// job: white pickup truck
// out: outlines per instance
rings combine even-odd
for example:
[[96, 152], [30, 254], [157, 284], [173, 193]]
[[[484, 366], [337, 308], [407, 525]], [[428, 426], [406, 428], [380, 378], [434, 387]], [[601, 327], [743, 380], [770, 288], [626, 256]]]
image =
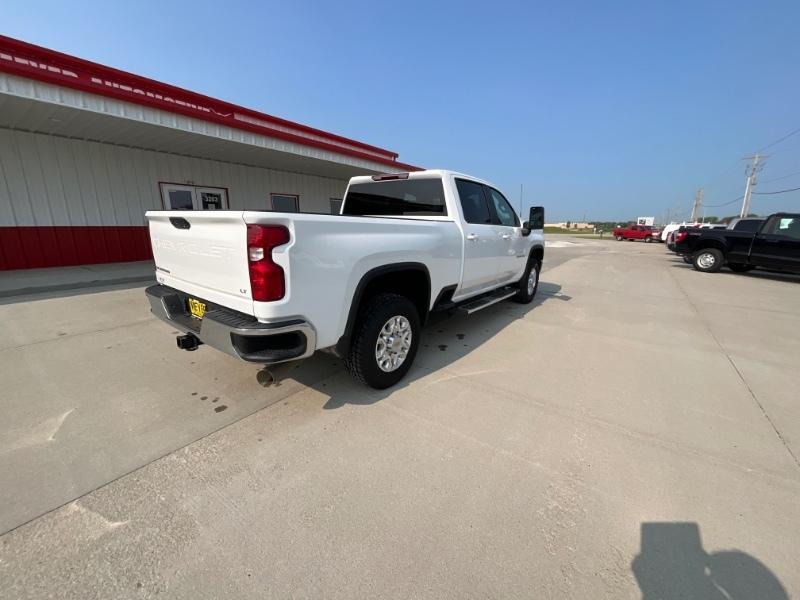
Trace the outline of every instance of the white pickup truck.
[[536, 294], [544, 249], [544, 209], [534, 206], [524, 224], [504, 196], [491, 183], [442, 169], [417, 172], [355, 177], [349, 182], [339, 215], [244, 211], [152, 211], [147, 213], [158, 284], [146, 289], [153, 313], [183, 333], [177, 338], [178, 348], [192, 351], [203, 343], [246, 361], [269, 364], [304, 358], [321, 349], [329, 349], [342, 357], [349, 372], [360, 382], [381, 390], [395, 384], [406, 374], [418, 350], [422, 327], [430, 311], [456, 309], [471, 313], [508, 298], [527, 304]]

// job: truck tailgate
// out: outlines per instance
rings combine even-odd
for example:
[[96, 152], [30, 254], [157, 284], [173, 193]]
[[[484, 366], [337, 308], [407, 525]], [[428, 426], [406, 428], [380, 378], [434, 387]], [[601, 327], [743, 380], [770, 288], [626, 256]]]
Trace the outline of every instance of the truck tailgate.
[[247, 250], [247, 228], [241, 211], [150, 211], [146, 213], [156, 268], [156, 277], [159, 282], [205, 300], [222, 305], [247, 314], [253, 315], [253, 305], [250, 289]]

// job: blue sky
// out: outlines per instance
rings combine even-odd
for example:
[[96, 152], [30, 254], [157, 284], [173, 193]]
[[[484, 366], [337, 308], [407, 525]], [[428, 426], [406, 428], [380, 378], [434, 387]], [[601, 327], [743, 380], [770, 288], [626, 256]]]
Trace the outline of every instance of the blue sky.
[[[615, 220], [689, 210], [696, 188], [705, 186], [708, 206], [733, 200], [744, 192], [744, 157], [800, 127], [800, 3], [720, 1], [618, 2], [300, 2], [47, 2], [29, 1], [0, 3], [1, 33], [398, 151], [402, 160], [422, 166], [458, 169], [490, 180], [499, 185], [516, 205], [523, 184], [525, 204], [545, 204], [550, 220], [582, 219]], [[800, 187], [800, 175], [768, 181], [800, 171], [800, 133], [771, 148], [757, 192]], [[754, 196], [753, 210], [761, 214], [800, 207], [800, 191], [772, 196]], [[720, 216], [738, 212], [739, 202], [707, 211]]]

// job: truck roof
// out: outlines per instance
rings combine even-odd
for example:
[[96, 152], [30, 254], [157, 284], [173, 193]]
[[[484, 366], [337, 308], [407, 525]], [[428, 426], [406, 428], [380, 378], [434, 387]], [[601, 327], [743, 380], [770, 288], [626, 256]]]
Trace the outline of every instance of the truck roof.
[[[385, 175], [404, 175], [408, 179], [443, 178], [449, 176], [453, 176], [470, 180], [496, 188], [498, 187], [490, 182], [474, 176], [450, 170], [442, 169], [429, 169], [419, 171], [391, 173], [382, 174]], [[364, 176], [355, 176], [350, 179], [350, 184], [359, 183], [365, 183], [375, 181], [374, 177], [378, 177], [382, 175], [370, 176], [366, 175]]]

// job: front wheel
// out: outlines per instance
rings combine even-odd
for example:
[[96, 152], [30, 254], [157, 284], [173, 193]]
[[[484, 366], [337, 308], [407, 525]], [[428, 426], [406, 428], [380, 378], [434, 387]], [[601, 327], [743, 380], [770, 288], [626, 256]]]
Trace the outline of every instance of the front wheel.
[[515, 302], [525, 304], [531, 303], [538, 289], [539, 277], [542, 263], [541, 260], [534, 259], [527, 268], [522, 278], [518, 284], [519, 288], [517, 292], [511, 299]]
[[651, 243], [653, 241], [651, 236], [647, 236], [649, 237], [645, 237], [644, 240], [647, 243]]
[[690, 255], [682, 255], [682, 259], [685, 263], [689, 264], [693, 264], [693, 257]]
[[617, 235], [616, 238], [617, 241], [623, 241], [624, 239], [624, 237], [620, 235]]
[[716, 272], [720, 270], [723, 265], [724, 260], [724, 256], [722, 252], [715, 248], [708, 248], [697, 251], [693, 256], [693, 265], [696, 270], [703, 272]]
[[418, 349], [421, 330], [420, 318], [416, 308], [410, 300], [398, 294], [383, 293], [370, 298], [360, 311], [348, 355], [345, 360], [345, 367], [356, 380], [375, 389], [385, 389], [394, 385], [402, 379], [410, 368]]

